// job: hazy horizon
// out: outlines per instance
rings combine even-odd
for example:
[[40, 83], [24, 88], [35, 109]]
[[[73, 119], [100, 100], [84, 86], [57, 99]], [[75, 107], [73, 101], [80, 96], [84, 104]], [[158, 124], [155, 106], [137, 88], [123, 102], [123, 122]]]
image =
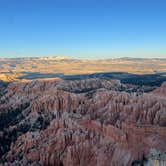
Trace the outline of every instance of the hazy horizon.
[[0, 3], [0, 34], [1, 38], [0, 43], [0, 57], [19, 57], [68, 56], [72, 58], [95, 58], [99, 59], [104, 58], [118, 58], [122, 57], [141, 58], [166, 58], [166, 24], [165, 20], [166, 16], [166, 2], [163, 0], [124, 0], [103, 0], [105, 1], [97, 0], [82, 0], [78, 1], [74, 0], [69, 1], [65, 0], [58, 1], [48, 0], [35, 1], [31, 0], [27, 1], [15, 0], [2, 0]]
[[64, 56], [66, 55], [62, 56], [55, 55], [47, 56], [35, 56], [31, 55], [33, 56], [9, 56], [5, 57], [1, 56], [3, 57], [0, 56], [0, 59], [13, 59], [17, 58], [15, 59], [20, 58], [60, 58], [71, 59], [86, 60], [102, 60], [113, 59], [117, 60], [115, 59], [166, 59], [166, 56], [160, 57], [147, 57], [133, 56], [135, 57], [131, 56], [122, 56], [114, 57], [116, 56], [98, 57], [93, 56], [91, 57], [84, 57], [86, 56], [82, 57], [70, 56]]

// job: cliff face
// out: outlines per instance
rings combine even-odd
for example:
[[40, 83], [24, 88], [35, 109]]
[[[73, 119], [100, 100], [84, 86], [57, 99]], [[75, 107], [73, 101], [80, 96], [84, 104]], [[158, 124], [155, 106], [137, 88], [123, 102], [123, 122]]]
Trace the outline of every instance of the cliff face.
[[162, 152], [166, 152], [166, 98], [159, 95], [155, 90], [153, 93], [145, 94], [130, 93], [124, 92], [136, 87], [125, 85], [115, 80], [89, 79], [80, 81], [34, 81], [26, 83], [11, 83], [6, 90], [4, 95], [0, 98], [0, 147], [1, 163], [13, 165], [19, 164], [22, 165], [31, 165], [84, 166], [88, 166], [131, 165], [134, 161], [139, 160], [147, 156], [149, 152], [152, 148]]
[[159, 96], [165, 97], [166, 95], [166, 82], [164, 82], [161, 86], [160, 88], [156, 89], [153, 93]]

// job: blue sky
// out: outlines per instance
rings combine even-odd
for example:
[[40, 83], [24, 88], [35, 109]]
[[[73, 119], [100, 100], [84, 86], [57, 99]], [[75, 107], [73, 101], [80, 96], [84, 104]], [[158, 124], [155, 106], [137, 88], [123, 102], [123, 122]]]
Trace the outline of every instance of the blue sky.
[[157, 57], [166, 58], [166, 0], [0, 0], [0, 57], [40, 56], [67, 56], [79, 58], [111, 58], [127, 56], [130, 57]]

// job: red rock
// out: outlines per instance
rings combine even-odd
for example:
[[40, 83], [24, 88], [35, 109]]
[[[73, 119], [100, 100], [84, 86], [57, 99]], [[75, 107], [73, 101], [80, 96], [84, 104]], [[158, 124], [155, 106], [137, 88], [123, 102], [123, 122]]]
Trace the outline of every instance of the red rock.
[[[16, 137], [16, 141], [12, 143], [10, 147], [3, 158], [9, 165], [13, 162], [14, 164], [19, 163], [27, 166], [29, 162], [32, 165], [59, 165], [70, 166], [85, 165], [89, 166], [126, 165], [130, 165], [134, 160], [138, 160], [147, 155], [152, 147], [161, 151], [166, 151], [166, 100], [155, 92], [147, 94], [136, 95], [118, 91], [119, 86], [123, 86], [117, 81], [113, 81], [93, 79], [92, 80], [74, 81], [37, 81], [26, 83], [14, 83], [10, 84], [5, 95], [1, 99], [0, 112], [9, 116], [10, 110], [17, 111], [20, 119], [6, 128], [8, 134], [17, 132], [21, 135]], [[89, 92], [79, 93], [83, 90], [93, 88], [96, 90]], [[6, 138], [1, 131], [1, 137]], [[165, 87], [164, 83], [161, 88]], [[16, 118], [15, 115], [11, 118]]]

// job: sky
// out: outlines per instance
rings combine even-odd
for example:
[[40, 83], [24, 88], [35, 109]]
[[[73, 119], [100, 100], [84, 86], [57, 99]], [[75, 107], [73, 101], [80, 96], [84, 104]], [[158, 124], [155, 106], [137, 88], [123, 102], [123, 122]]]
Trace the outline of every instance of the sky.
[[35, 56], [67, 56], [75, 58], [108, 58], [125, 57], [166, 58], [166, 0], [0, 0], [0, 57], [12, 57]]

